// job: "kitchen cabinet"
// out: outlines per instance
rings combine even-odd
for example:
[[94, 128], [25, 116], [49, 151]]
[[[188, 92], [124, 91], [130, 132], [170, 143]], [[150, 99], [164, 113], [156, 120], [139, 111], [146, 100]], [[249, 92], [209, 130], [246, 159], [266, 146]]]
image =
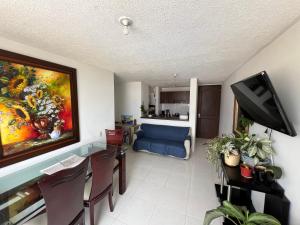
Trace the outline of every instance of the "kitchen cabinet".
[[160, 103], [162, 104], [167, 103], [167, 98], [166, 100], [167, 96], [167, 92], [160, 92]]
[[190, 92], [188, 91], [172, 91], [168, 92], [161, 92], [160, 95], [160, 103], [164, 104], [165, 103], [172, 104], [176, 104], [180, 103], [185, 104], [189, 104], [189, 98]]

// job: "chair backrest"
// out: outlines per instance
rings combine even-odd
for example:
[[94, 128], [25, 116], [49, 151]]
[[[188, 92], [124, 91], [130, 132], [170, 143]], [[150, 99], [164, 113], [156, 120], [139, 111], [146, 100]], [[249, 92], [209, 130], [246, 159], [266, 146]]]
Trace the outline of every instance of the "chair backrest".
[[91, 156], [92, 178], [92, 185], [90, 194], [89, 198], [90, 200], [94, 198], [100, 194], [107, 188], [112, 184], [113, 176], [114, 163], [116, 156], [117, 146], [113, 147], [115, 148], [112, 147], [108, 150], [101, 151], [96, 153]]
[[119, 145], [119, 146], [123, 144], [123, 129], [119, 129], [111, 130], [107, 129], [105, 130], [106, 132], [106, 136], [107, 144], [115, 145]]
[[75, 167], [57, 172], [44, 178], [39, 182], [39, 186], [45, 201], [47, 216], [48, 225], [69, 225], [84, 209], [83, 201], [85, 182], [85, 178], [87, 173], [88, 161], [88, 157], [81, 163]]

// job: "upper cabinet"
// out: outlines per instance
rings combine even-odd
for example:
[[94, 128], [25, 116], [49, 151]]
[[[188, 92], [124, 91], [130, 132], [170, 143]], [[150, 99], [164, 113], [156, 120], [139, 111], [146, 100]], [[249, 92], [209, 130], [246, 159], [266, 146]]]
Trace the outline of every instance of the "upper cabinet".
[[170, 104], [171, 103], [176, 104], [181, 103], [185, 104], [189, 104], [190, 91], [169, 91], [167, 92], [161, 92], [160, 95], [160, 103], [166, 103]]

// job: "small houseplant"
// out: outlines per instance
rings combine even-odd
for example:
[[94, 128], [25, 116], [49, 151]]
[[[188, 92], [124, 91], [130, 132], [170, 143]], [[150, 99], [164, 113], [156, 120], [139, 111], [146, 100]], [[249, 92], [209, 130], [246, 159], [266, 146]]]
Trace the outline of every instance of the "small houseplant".
[[147, 115], [147, 111], [144, 106], [143, 103], [140, 107], [141, 112], [142, 116], [146, 116]]
[[236, 141], [235, 136], [221, 136], [223, 137], [219, 137], [215, 138], [209, 142], [208, 151], [208, 160], [214, 164], [217, 165], [217, 163], [219, 159], [221, 154], [225, 155], [224, 156], [224, 161], [226, 165], [231, 166], [235, 166], [239, 165], [240, 159], [240, 154], [238, 149], [236, 146]]
[[223, 201], [223, 206], [221, 206], [216, 209], [211, 210], [206, 212], [206, 213], [203, 225], [208, 225], [215, 219], [221, 217], [227, 218], [229, 220], [235, 225], [281, 225], [281, 223], [274, 217], [270, 215], [262, 213], [249, 213], [249, 211], [241, 207], [236, 207], [238, 206], [233, 205], [227, 201]]
[[263, 138], [259, 138], [254, 134], [250, 135], [246, 134], [242, 134], [241, 136], [240, 134], [240, 144], [241, 158], [243, 162], [240, 166], [241, 171], [241, 175], [246, 178], [252, 178], [252, 174], [255, 166], [263, 165], [267, 165], [270, 164], [270, 156], [274, 153], [273, 149], [271, 145], [272, 143], [269, 139], [265, 137]]
[[242, 115], [241, 114], [241, 118], [240, 116], [238, 123], [239, 121], [239, 125], [241, 132], [247, 133], [249, 132], [249, 128], [255, 123], [253, 121]]
[[252, 135], [244, 138], [244, 143], [240, 148], [240, 149], [242, 153], [242, 161], [250, 166], [255, 167], [253, 166], [259, 165], [263, 165], [270, 164], [270, 159], [269, 161], [270, 156], [274, 153], [274, 151], [272, 147], [272, 141], [267, 138], [259, 138], [254, 134]]

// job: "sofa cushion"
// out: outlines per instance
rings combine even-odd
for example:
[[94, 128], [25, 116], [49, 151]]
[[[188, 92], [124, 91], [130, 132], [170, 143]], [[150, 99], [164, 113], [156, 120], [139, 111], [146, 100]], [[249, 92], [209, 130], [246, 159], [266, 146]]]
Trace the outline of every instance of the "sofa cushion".
[[166, 154], [169, 155], [170, 155], [181, 158], [185, 158], [186, 156], [186, 150], [184, 144], [185, 143], [179, 142], [169, 142], [166, 146]]
[[136, 150], [147, 150], [156, 153], [164, 155], [170, 155], [181, 158], [185, 158], [186, 156], [186, 151], [183, 142], [166, 140], [160, 139], [146, 138], [142, 138], [135, 141], [134, 148]]
[[179, 127], [162, 125], [144, 124], [142, 124], [141, 127], [142, 131], [143, 129], [144, 137], [146, 138], [159, 139], [175, 141], [180, 141], [184, 142], [185, 139], [189, 132], [189, 127]]

